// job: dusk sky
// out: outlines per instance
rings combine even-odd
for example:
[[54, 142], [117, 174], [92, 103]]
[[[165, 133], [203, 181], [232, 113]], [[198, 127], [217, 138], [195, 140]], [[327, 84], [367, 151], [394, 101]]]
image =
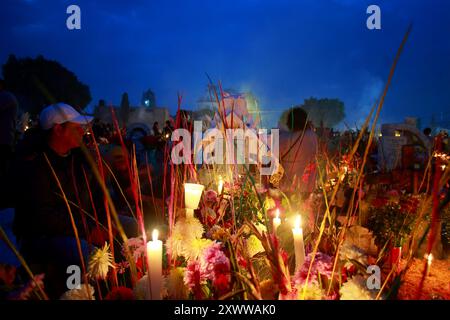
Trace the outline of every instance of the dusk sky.
[[[419, 116], [426, 125], [434, 114], [436, 118], [447, 117], [450, 109], [450, 0], [375, 1], [355, 0], [302, 1], [270, 0], [190, 0], [179, 1], [111, 0], [105, 1], [3, 0], [0, 12], [0, 64], [4, 63], [10, 53], [19, 57], [43, 55], [47, 58], [57, 60], [77, 75], [79, 79], [90, 87], [93, 106], [102, 98], [113, 104], [119, 104], [122, 92], [128, 92], [132, 105], [138, 105], [143, 90], [150, 88], [155, 92], [158, 106], [168, 107], [173, 114], [176, 109], [177, 92], [183, 93], [183, 108], [192, 109], [199, 98], [205, 94], [208, 81], [206, 73], [216, 82], [220, 80], [224, 87], [244, 91], [250, 90], [258, 99], [267, 125], [275, 126], [281, 111], [312, 96], [320, 98], [339, 98], [345, 103], [348, 125], [360, 123], [382, 90], [397, 49], [409, 24], [413, 22], [413, 29], [400, 61], [385, 103], [382, 122], [402, 121], [407, 116]], [[368, 30], [366, 26], [367, 6], [375, 3], [381, 7], [381, 30]], [[81, 30], [66, 29], [67, 8], [72, 3], [81, 7]]]

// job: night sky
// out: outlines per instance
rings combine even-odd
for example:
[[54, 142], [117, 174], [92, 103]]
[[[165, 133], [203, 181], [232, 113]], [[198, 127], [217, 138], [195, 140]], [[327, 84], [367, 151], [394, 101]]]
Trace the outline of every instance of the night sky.
[[[7, 56], [12, 53], [19, 57], [41, 55], [58, 61], [71, 70], [91, 88], [92, 106], [101, 98], [118, 105], [123, 91], [128, 92], [132, 105], [138, 104], [144, 89], [151, 88], [155, 91], [158, 105], [169, 107], [172, 113], [176, 110], [177, 92], [183, 93], [183, 108], [194, 108], [197, 100], [206, 93], [207, 72], [214, 81], [221, 81], [224, 87], [251, 91], [256, 95], [265, 114], [265, 125], [274, 126], [281, 111], [311, 96], [322, 98], [339, 98], [345, 102], [347, 117], [345, 121], [351, 126], [361, 122], [380, 93], [387, 78], [394, 56], [409, 23], [413, 23], [413, 30], [397, 69], [382, 115], [382, 122], [403, 121], [404, 116], [421, 116], [424, 125], [435, 115], [436, 119], [448, 117], [450, 106], [450, 1], [444, 0], [375, 1], [353, 0], [306, 1], [266, 0], [215, 1], [211, 0], [158, 1], [138, 0], [79, 1], [33, 0], [3, 0], [0, 6], [0, 64], [6, 62]], [[371, 3], [381, 6], [382, 30], [367, 30], [366, 25], [366, 9]], [[81, 7], [81, 30], [70, 31], [66, 27], [66, 9], [72, 3]]]

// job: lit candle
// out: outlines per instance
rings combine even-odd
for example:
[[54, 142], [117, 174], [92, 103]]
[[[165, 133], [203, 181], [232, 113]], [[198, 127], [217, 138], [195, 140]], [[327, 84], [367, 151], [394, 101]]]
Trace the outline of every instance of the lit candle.
[[186, 213], [186, 217], [193, 217], [194, 213], [194, 210], [198, 208], [198, 204], [199, 204], [204, 187], [203, 185], [199, 184], [190, 183], [186, 183], [184, 184], [185, 192], [185, 201]]
[[296, 266], [296, 271], [298, 271], [301, 267], [303, 264], [305, 260], [305, 251], [303, 237], [303, 232], [301, 226], [301, 216], [297, 214], [296, 218], [293, 231], [294, 243], [295, 256]]
[[223, 190], [224, 184], [224, 180], [223, 182], [222, 176], [219, 177], [218, 186], [218, 195], [221, 195]]
[[147, 246], [148, 272], [148, 276], [151, 282], [151, 296], [153, 300], [161, 300], [162, 272], [162, 241], [158, 239], [158, 230], [154, 229], [152, 235], [152, 241], [147, 242]]
[[278, 208], [277, 208], [275, 212], [275, 217], [273, 219], [273, 230], [275, 234], [277, 230], [277, 229], [281, 223], [281, 219], [279, 218], [280, 212]]
[[427, 257], [427, 263], [426, 272], [426, 276], [429, 276], [431, 264], [433, 259], [433, 255], [430, 253]]

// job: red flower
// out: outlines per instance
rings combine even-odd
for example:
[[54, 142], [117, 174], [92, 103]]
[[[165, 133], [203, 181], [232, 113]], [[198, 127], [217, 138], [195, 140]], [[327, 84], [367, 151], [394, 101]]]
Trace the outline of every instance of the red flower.
[[237, 261], [238, 259], [238, 263], [241, 267], [246, 268], [247, 268], [248, 264], [248, 261], [244, 259], [242, 255], [238, 254]]
[[289, 259], [287, 252], [282, 249], [281, 248], [280, 253], [282, 258], [285, 265], [288, 265], [288, 257]]
[[217, 274], [215, 278], [214, 285], [217, 290], [217, 292], [221, 295], [226, 292], [227, 292], [229, 287], [230, 277], [228, 274]]
[[380, 208], [384, 206], [388, 203], [388, 199], [384, 198], [375, 198], [372, 202], [372, 206], [375, 208]]

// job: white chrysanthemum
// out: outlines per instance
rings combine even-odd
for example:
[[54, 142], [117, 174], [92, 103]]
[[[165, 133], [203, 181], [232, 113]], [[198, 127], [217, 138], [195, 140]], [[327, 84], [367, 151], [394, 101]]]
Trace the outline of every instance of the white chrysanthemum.
[[376, 298], [376, 294], [368, 290], [364, 277], [360, 276], [354, 276], [349, 280], [342, 285], [340, 289], [340, 300], [372, 300]]
[[346, 243], [341, 247], [339, 255], [341, 261], [345, 261], [345, 265], [343, 265], [347, 268], [351, 267], [354, 264], [348, 260], [354, 260], [364, 265], [367, 265], [367, 256], [363, 250], [353, 245], [351, 245], [347, 243]]
[[211, 240], [207, 239], [192, 239], [191, 241], [187, 242], [184, 246], [183, 251], [183, 255], [187, 260], [196, 259], [202, 254], [204, 250], [212, 244], [215, 243]]
[[67, 291], [60, 297], [60, 300], [95, 300], [94, 293], [95, 292], [93, 287], [89, 284], [83, 284], [80, 288]]
[[148, 275], [144, 275], [141, 279], [140, 278], [133, 289], [134, 296], [135, 296], [137, 300], [151, 300], [149, 288], [149, 284]]
[[252, 235], [247, 239], [246, 244], [248, 253], [250, 257], [252, 257], [257, 254], [261, 252], [264, 252], [264, 249], [261, 242], [255, 235]]
[[[188, 218], [182, 218], [177, 221], [174, 227], [171, 237], [170, 236], [166, 243], [168, 249], [173, 257], [184, 256], [187, 258], [191, 256], [198, 248], [191, 248], [191, 242], [202, 237], [204, 230], [203, 226], [198, 219], [194, 217]], [[194, 256], [198, 256], [195, 253]]]
[[89, 261], [88, 274], [91, 278], [99, 279], [106, 279], [108, 272], [110, 266], [114, 268], [112, 255], [109, 250], [109, 244], [106, 242], [102, 249], [96, 248], [94, 252], [91, 256]]
[[185, 269], [181, 267], [177, 267], [170, 270], [169, 274], [164, 280], [164, 285], [166, 292], [166, 294], [169, 299], [182, 300], [187, 299], [189, 293], [187, 288], [184, 283], [184, 271]]
[[325, 294], [324, 292], [317, 283], [308, 283], [310, 284], [306, 285], [301, 286], [301, 285], [297, 286], [298, 291], [298, 299], [301, 300], [321, 300], [324, 298]]
[[[133, 293], [136, 300], [152, 300], [151, 294], [149, 288], [149, 283], [148, 274], [146, 274], [140, 279], [138, 281], [133, 289]], [[164, 297], [165, 295], [164, 291], [167, 289], [162, 286], [161, 289], [160, 293], [161, 297]]]
[[173, 234], [172, 236], [168, 238], [166, 242], [166, 246], [172, 257], [174, 257], [183, 256], [184, 250], [184, 239], [179, 235]]
[[173, 235], [180, 238], [187, 239], [197, 238], [201, 238], [204, 232], [203, 226], [197, 218], [193, 217], [187, 218], [182, 218], [177, 221], [173, 229]]

